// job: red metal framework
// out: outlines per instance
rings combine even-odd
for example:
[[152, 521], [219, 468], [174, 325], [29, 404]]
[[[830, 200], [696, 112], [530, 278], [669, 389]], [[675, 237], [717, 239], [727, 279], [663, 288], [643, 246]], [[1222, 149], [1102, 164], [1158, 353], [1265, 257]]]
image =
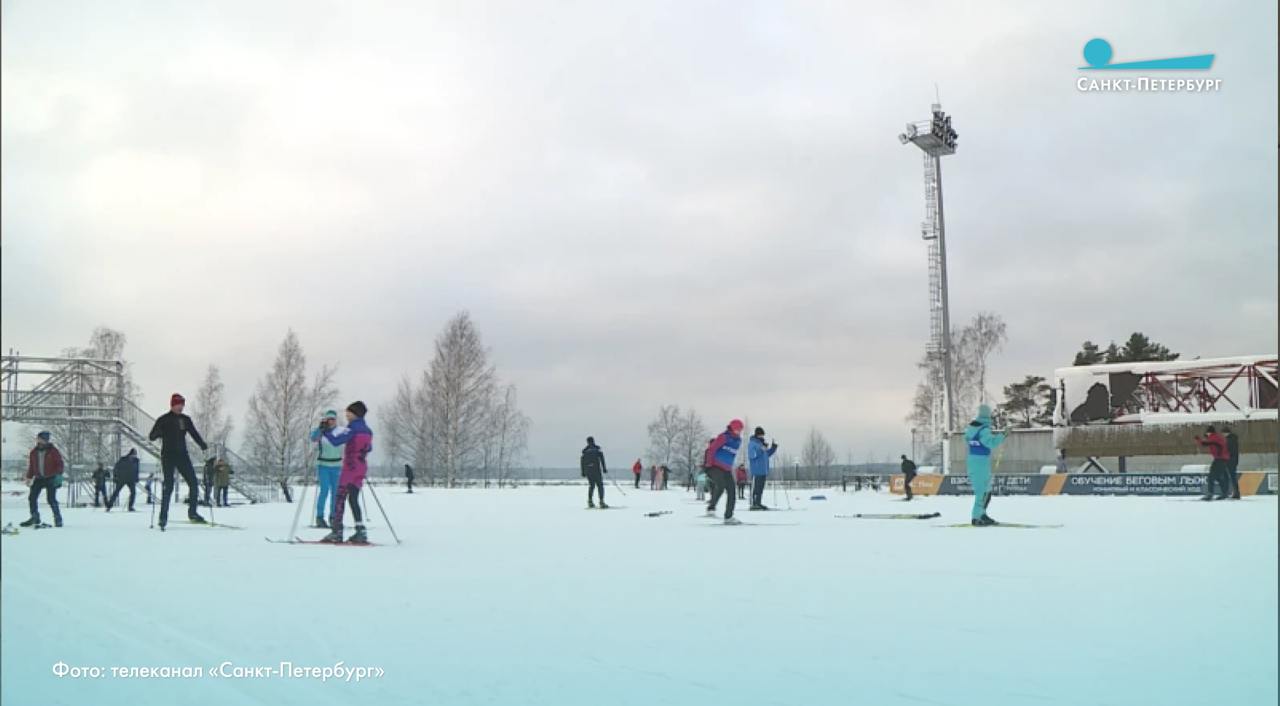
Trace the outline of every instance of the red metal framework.
[[[1194, 361], [1188, 361], [1185, 367], [1161, 370], [1111, 374], [1112, 418], [1130, 414], [1166, 412], [1198, 413], [1215, 412], [1242, 412], [1277, 408], [1277, 381], [1280, 377], [1280, 366], [1276, 357], [1248, 361], [1212, 362], [1197, 366]], [[1117, 386], [1137, 383], [1131, 393], [1117, 395]], [[1137, 380], [1125, 381], [1119, 376], [1133, 376]]]

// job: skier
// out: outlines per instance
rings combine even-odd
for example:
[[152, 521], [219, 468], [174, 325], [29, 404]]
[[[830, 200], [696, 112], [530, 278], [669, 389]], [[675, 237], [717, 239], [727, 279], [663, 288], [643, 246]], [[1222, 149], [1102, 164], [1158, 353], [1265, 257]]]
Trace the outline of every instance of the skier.
[[730, 422], [725, 431], [715, 438], [708, 447], [706, 457], [709, 466], [708, 473], [712, 481], [712, 492], [711, 499], [707, 507], [707, 516], [715, 516], [720, 495], [724, 494], [726, 499], [725, 524], [734, 525], [742, 523], [733, 514], [736, 500], [733, 491], [733, 464], [741, 444], [741, 433], [745, 424], [737, 418]]
[[126, 455], [117, 460], [113, 468], [113, 476], [115, 487], [112, 495], [106, 504], [106, 509], [108, 513], [118, 500], [121, 490], [125, 487], [129, 488], [128, 512], [135, 512], [136, 485], [139, 479], [139, 461], [136, 449], [131, 449]]
[[770, 509], [762, 504], [762, 500], [770, 465], [770, 459], [779, 446], [775, 442], [766, 447], [765, 436], [765, 430], [761, 427], [756, 427], [748, 445], [748, 460], [753, 483], [750, 510], [760, 511]]
[[993, 450], [1003, 443], [1006, 435], [993, 432], [991, 428], [992, 419], [990, 406], [981, 403], [976, 418], [970, 423], [965, 432], [965, 438], [968, 445], [967, 470], [974, 494], [971, 522], [972, 526], [989, 526], [999, 524], [985, 513], [991, 498], [992, 469], [990, 456]]
[[207, 506], [211, 505], [211, 496], [214, 485], [214, 479], [217, 460], [213, 455], [207, 458], [203, 467], [203, 499], [200, 504]]
[[703, 502], [706, 498], [706, 493], [708, 481], [707, 469], [701, 469], [695, 479], [697, 495], [696, 499]]
[[406, 479], [407, 488], [407, 492], [411, 494], [413, 493], [414, 471], [412, 467], [408, 464], [404, 464], [404, 471]]
[[224, 508], [229, 506], [228, 497], [229, 493], [230, 477], [234, 472], [229, 463], [224, 459], [221, 458], [216, 461], [214, 472], [214, 504]]
[[110, 495], [107, 490], [106, 481], [108, 474], [101, 462], [91, 476], [94, 483], [95, 493], [93, 503], [93, 507], [99, 507], [99, 494], [104, 504], [108, 501]]
[[1235, 500], [1241, 499], [1238, 482], [1239, 446], [1238, 436], [1236, 435], [1231, 427], [1225, 427], [1225, 440], [1228, 454], [1227, 465], [1226, 469], [1231, 483], [1231, 498]]
[[64, 469], [63, 459], [59, 451], [51, 442], [51, 434], [47, 431], [41, 431], [37, 436], [36, 446], [29, 452], [28, 467], [25, 477], [26, 483], [30, 488], [29, 499], [30, 519], [19, 524], [23, 527], [42, 527], [38, 509], [38, 501], [41, 491], [45, 492], [46, 500], [53, 514], [55, 527], [63, 527], [63, 522], [55, 491], [62, 485]]
[[589, 481], [588, 496], [588, 508], [595, 508], [596, 506], [593, 501], [593, 491], [598, 487], [599, 503], [599, 509], [605, 509], [609, 507], [604, 500], [604, 489], [602, 475], [607, 473], [607, 467], [602, 450], [596, 445], [593, 437], [588, 436], [586, 440], [587, 444], [581, 454], [580, 463], [582, 476], [586, 477]]
[[[1200, 447], [1211, 455], [1212, 459], [1206, 485], [1205, 495], [1200, 498], [1205, 501], [1222, 500], [1231, 496], [1232, 490], [1227, 468], [1230, 455], [1226, 440], [1218, 434], [1213, 426], [1207, 426], [1206, 437], [1194, 436], [1195, 440]], [[1215, 497], [1213, 491], [1215, 483], [1221, 488], [1221, 493]]]
[[157, 419], [149, 435], [151, 441], [161, 440], [161, 461], [163, 477], [159, 525], [162, 531], [167, 527], [170, 500], [176, 487], [175, 472], [180, 472], [188, 487], [188, 519], [194, 523], [205, 523], [205, 519], [196, 512], [199, 495], [195, 473], [187, 450], [186, 437], [188, 433], [202, 450], [207, 452], [208, 447], [196, 429], [190, 417], [184, 414], [185, 397], [175, 392], [171, 397], [170, 411]]
[[343, 462], [338, 484], [337, 495], [330, 533], [320, 541], [330, 543], [341, 543], [343, 539], [343, 526], [344, 504], [349, 502], [356, 525], [356, 531], [347, 541], [353, 544], [367, 544], [368, 540], [359, 504], [359, 493], [368, 472], [367, 457], [372, 450], [372, 433], [364, 418], [367, 413], [367, 407], [361, 400], [349, 404], [345, 411], [349, 426], [339, 429], [325, 429], [323, 436], [334, 446], [343, 446]]
[[901, 457], [901, 471], [904, 476], [905, 501], [912, 501], [913, 495], [911, 484], [917, 474], [917, 465], [904, 454]]
[[650, 490], [656, 490], [657, 466], [652, 464], [649, 471], [650, 483]]
[[[311, 431], [310, 436], [311, 441], [318, 444], [317, 466], [318, 490], [315, 513], [317, 528], [330, 528], [326, 518], [332, 518], [336, 509], [338, 484], [343, 464], [343, 452], [332, 444], [325, 436], [325, 432], [337, 428], [337, 412], [333, 410], [326, 410], [316, 428]], [[328, 505], [326, 513], [326, 500]]]
[[745, 494], [748, 482], [748, 474], [745, 465], [739, 464], [735, 471], [735, 480], [737, 488], [737, 499], [746, 499]]
[[643, 470], [641, 459], [638, 458], [633, 465], [632, 470], [634, 477], [635, 488], [639, 489], [641, 474]]

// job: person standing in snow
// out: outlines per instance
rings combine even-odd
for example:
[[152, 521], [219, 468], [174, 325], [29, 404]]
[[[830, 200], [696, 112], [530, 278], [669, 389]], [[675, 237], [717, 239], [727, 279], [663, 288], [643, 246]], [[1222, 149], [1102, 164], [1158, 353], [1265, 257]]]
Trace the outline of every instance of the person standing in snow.
[[605, 509], [609, 507], [605, 502], [602, 476], [608, 472], [603, 452], [596, 444], [593, 437], [588, 436], [586, 440], [587, 446], [582, 450], [580, 464], [582, 476], [587, 478], [589, 482], [588, 495], [588, 509], [597, 507], [593, 501], [593, 493], [598, 487], [599, 503], [599, 509]]
[[633, 465], [632, 470], [634, 477], [634, 487], [638, 489], [639, 487], [641, 474], [643, 470], [641, 459], [638, 458]]
[[[1207, 426], [1206, 437], [1195, 436], [1194, 439], [1201, 449], [1210, 454], [1212, 458], [1210, 469], [1207, 480], [1205, 495], [1200, 499], [1205, 501], [1216, 500], [1222, 500], [1231, 496], [1232, 491], [1227, 469], [1230, 456], [1226, 441], [1221, 435], [1217, 433], [1214, 426]], [[1220, 495], [1214, 496], [1213, 489], [1216, 483], [1221, 489]]]
[[92, 479], [94, 484], [95, 492], [93, 503], [93, 507], [99, 507], [99, 494], [104, 504], [108, 501], [110, 496], [107, 490], [106, 481], [108, 474], [102, 463], [99, 463], [96, 469], [92, 474]]
[[776, 442], [766, 446], [765, 439], [765, 430], [761, 427], [756, 427], [748, 445], [748, 461], [752, 478], [752, 492], [750, 510], [757, 511], [770, 510], [762, 502], [763, 495], [770, 466], [770, 459], [778, 447]]
[[218, 459], [215, 465], [214, 474], [214, 503], [219, 506], [224, 508], [229, 506], [228, 500], [230, 481], [230, 477], [234, 472], [229, 463], [224, 459]]
[[63, 484], [64, 462], [59, 450], [52, 444], [50, 431], [41, 431], [37, 436], [36, 446], [29, 452], [28, 467], [25, 477], [26, 483], [30, 487], [29, 498], [30, 519], [21, 523], [21, 527], [33, 527], [41, 525], [38, 507], [39, 496], [43, 491], [53, 514], [55, 527], [63, 527], [63, 522], [55, 492]]
[[707, 449], [706, 458], [711, 467], [708, 473], [712, 480], [712, 496], [707, 508], [707, 516], [715, 516], [719, 498], [723, 493], [726, 499], [725, 524], [741, 524], [740, 520], [733, 516], [736, 501], [734, 491], [733, 465], [741, 444], [741, 434], [744, 424], [741, 420], [735, 419], [730, 422], [725, 431], [715, 438]]
[[128, 453], [117, 461], [113, 468], [113, 478], [115, 486], [112, 494], [106, 505], [106, 511], [109, 512], [118, 500], [121, 490], [125, 487], [129, 488], [128, 512], [134, 512], [136, 488], [139, 478], [139, 461], [136, 449], [131, 449]]
[[202, 450], [207, 452], [208, 447], [196, 429], [190, 417], [184, 414], [185, 399], [181, 394], [175, 393], [171, 396], [171, 410], [157, 419], [149, 435], [151, 441], [161, 440], [161, 461], [163, 476], [159, 525], [163, 532], [167, 524], [170, 499], [176, 489], [175, 472], [180, 472], [188, 487], [188, 519], [197, 524], [207, 522], [196, 512], [199, 493], [194, 469], [188, 453], [186, 438], [188, 434]]
[[990, 502], [992, 478], [991, 455], [992, 451], [1004, 442], [1006, 435], [993, 432], [991, 427], [992, 421], [990, 406], [983, 404], [979, 406], [977, 416], [966, 428], [965, 434], [968, 450], [966, 466], [974, 496], [974, 500], [971, 515], [971, 524], [975, 526], [987, 526], [999, 524], [985, 512]]
[[318, 491], [315, 512], [315, 528], [330, 528], [326, 518], [331, 518], [336, 510], [338, 485], [343, 465], [343, 452], [329, 441], [325, 436], [325, 432], [337, 428], [337, 411], [328, 409], [322, 416], [316, 428], [311, 431], [309, 437], [312, 443], [317, 444], [317, 469]]
[[914, 498], [911, 484], [917, 474], [917, 467], [913, 460], [907, 458], [904, 453], [901, 457], [901, 471], [904, 476], [905, 501], [910, 501]]
[[324, 430], [323, 437], [334, 447], [343, 447], [343, 456], [330, 532], [320, 541], [328, 543], [341, 543], [343, 539], [344, 504], [349, 502], [356, 525], [356, 531], [346, 542], [354, 544], [369, 544], [359, 504], [359, 494], [368, 473], [367, 455], [372, 451], [372, 432], [364, 418], [367, 413], [367, 407], [361, 400], [349, 404], [344, 413], [349, 425], [338, 429], [329, 428]]
[[1238, 482], [1239, 448], [1239, 441], [1237, 436], [1231, 427], [1224, 427], [1225, 439], [1228, 455], [1226, 467], [1230, 482], [1231, 488], [1231, 493], [1230, 497], [1235, 500], [1241, 499]]
[[414, 471], [410, 464], [405, 464], [404, 467], [405, 479], [406, 477], [407, 492], [411, 494], [413, 493]]
[[203, 499], [200, 504], [207, 506], [211, 505], [212, 501], [211, 497], [214, 485], [217, 460], [215, 456], [210, 456], [205, 462], [203, 469]]
[[695, 480], [697, 495], [695, 500], [702, 501], [706, 500], [706, 495], [708, 480], [707, 469], [700, 470]]

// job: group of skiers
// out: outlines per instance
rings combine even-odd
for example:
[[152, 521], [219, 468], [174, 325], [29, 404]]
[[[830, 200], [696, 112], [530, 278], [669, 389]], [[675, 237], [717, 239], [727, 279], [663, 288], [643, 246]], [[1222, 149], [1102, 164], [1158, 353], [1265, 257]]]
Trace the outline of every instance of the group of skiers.
[[[1214, 426], [1208, 426], [1204, 437], [1197, 436], [1193, 437], [1202, 450], [1210, 454], [1212, 459], [1204, 493], [1200, 500], [1206, 501], [1230, 499], [1238, 500], [1241, 498], [1238, 480], [1238, 467], [1240, 454], [1238, 437], [1229, 426], [1224, 427], [1225, 435], [1218, 433]], [[1215, 496], [1214, 489], [1216, 485], [1220, 492]]]

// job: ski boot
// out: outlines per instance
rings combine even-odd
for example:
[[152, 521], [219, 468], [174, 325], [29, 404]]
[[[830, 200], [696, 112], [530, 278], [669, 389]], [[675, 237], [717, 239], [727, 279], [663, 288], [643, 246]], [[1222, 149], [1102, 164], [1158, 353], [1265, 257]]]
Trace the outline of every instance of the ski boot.
[[588, 505], [588, 509], [594, 509], [597, 507], [596, 506], [593, 500], [589, 500]]
[[735, 517], [729, 517], [724, 520], [724, 525], [740, 525], [743, 523]]
[[317, 516], [315, 522], [315, 527], [318, 528], [328, 529], [330, 528], [323, 516]]
[[343, 543], [343, 537], [341, 525], [335, 524], [332, 525], [331, 532], [318, 541], [322, 543]]
[[705, 517], [715, 517], [717, 513], [714, 507], [708, 507], [705, 512]]
[[39, 520], [38, 516], [34, 516], [29, 519], [19, 524], [20, 527], [33, 527], [39, 524]]
[[1219, 494], [1213, 499], [1216, 500], [1225, 500], [1229, 498], [1229, 496], [1225, 494]]
[[63, 521], [61, 517], [57, 517], [59, 518], [55, 518], [55, 520], [54, 527], [59, 528], [63, 527]]
[[188, 518], [191, 523], [198, 524], [208, 524], [206, 520], [202, 516], [197, 513], [190, 513]]
[[608, 506], [602, 499], [599, 504], [599, 509], [607, 509], [611, 506]]
[[356, 544], [369, 544], [365, 528], [362, 524], [357, 524], [355, 533], [351, 537], [347, 539], [347, 543]]
[[976, 522], [981, 526], [991, 526], [998, 525], [999, 523], [984, 513]]

